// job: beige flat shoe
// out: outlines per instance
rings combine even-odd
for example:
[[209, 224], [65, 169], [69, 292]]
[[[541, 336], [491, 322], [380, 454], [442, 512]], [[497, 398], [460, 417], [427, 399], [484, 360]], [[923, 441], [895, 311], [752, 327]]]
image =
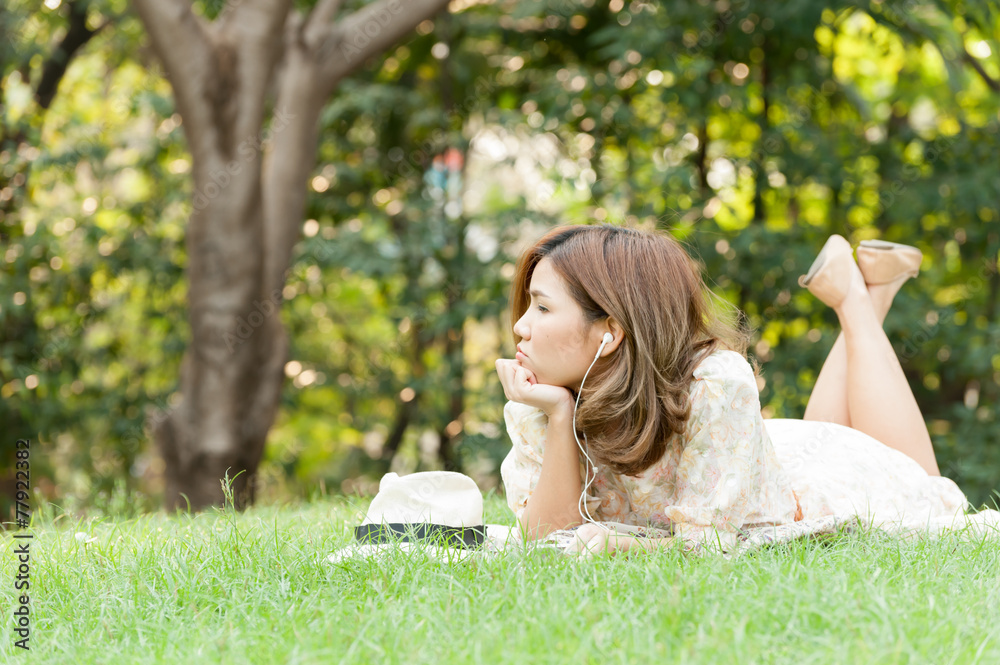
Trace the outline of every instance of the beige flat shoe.
[[923, 256], [919, 249], [912, 246], [880, 240], [865, 240], [860, 243], [857, 249], [857, 262], [867, 285], [876, 285], [890, 283], [905, 278], [914, 277], [918, 275]]
[[830, 236], [806, 274], [800, 277], [798, 281], [799, 285], [806, 288], [829, 307], [837, 307], [847, 296], [853, 273], [859, 269], [854, 260], [851, 246], [845, 238], [837, 234]]

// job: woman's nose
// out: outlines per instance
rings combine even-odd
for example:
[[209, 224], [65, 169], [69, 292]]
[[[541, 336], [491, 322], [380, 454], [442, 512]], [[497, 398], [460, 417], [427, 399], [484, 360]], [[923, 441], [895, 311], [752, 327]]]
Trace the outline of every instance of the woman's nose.
[[514, 324], [513, 331], [522, 338], [529, 338], [530, 328], [526, 322], [527, 312]]

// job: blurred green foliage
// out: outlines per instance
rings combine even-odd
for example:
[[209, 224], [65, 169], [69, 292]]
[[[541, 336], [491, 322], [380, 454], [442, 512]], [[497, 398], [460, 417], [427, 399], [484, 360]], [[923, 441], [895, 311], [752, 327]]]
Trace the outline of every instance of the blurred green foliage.
[[[745, 312], [758, 334], [752, 352], [763, 364], [762, 404], [770, 417], [801, 417], [819, 369], [838, 332], [835, 314], [795, 284], [830, 233], [915, 244], [926, 254], [921, 275], [903, 287], [885, 325], [930, 427], [942, 470], [979, 505], [1000, 489], [1000, 319], [1000, 162], [1000, 12], [994, 2], [815, 2], [811, 0], [684, 2], [530, 0], [513, 3], [453, 3], [456, 13], [421, 25], [412, 38], [343, 83], [323, 113], [319, 152], [297, 261], [289, 275], [283, 316], [294, 340], [282, 413], [272, 433], [262, 474], [272, 494], [368, 490], [385, 469], [461, 468], [489, 486], [507, 449], [493, 359], [511, 355], [505, 292], [519, 249], [553, 223], [611, 221], [668, 229], [704, 264], [710, 285]], [[190, 162], [166, 82], [150, 66], [139, 22], [118, 2], [91, 2], [93, 22], [114, 18], [74, 59], [47, 113], [30, 100], [39, 65], [66, 20], [56, 11], [15, 2], [3, 10], [3, 142], [0, 151], [0, 454], [7, 469], [15, 437], [34, 439], [33, 482], [47, 494], [87, 501], [136, 488], [156, 497], [158, 461], [147, 438], [149, 422], [171, 400], [186, 337], [183, 228], [190, 208]], [[433, 159], [452, 148], [462, 156], [461, 167], [434, 171]]]

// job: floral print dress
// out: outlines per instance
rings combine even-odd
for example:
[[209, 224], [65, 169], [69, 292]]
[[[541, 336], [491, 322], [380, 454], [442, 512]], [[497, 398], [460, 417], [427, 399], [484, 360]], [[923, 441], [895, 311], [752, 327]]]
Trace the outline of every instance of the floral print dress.
[[[638, 475], [617, 474], [600, 467], [587, 497], [588, 510], [596, 521], [666, 529], [687, 542], [733, 542], [739, 529], [786, 524], [803, 519], [856, 516], [873, 524], [936, 519], [965, 512], [967, 499], [952, 480], [928, 475], [915, 460], [859, 431], [827, 422], [762, 418], [757, 386], [752, 369], [744, 356], [729, 350], [716, 350], [696, 367], [690, 389], [692, 409], [684, 434], [674, 434], [661, 459]], [[512, 446], [500, 469], [509, 505], [519, 519], [539, 479], [545, 450], [547, 417], [540, 409], [509, 401], [503, 411]], [[584, 479], [584, 462], [581, 454], [581, 475]]]

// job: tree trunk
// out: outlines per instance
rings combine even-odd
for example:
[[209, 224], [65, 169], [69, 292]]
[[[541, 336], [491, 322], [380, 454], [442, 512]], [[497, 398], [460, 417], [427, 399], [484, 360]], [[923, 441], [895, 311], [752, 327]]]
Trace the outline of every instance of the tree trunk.
[[709, 167], [707, 163], [707, 147], [709, 139], [707, 131], [707, 117], [708, 113], [706, 104], [705, 114], [699, 123], [698, 128], [698, 149], [696, 155], [696, 168], [698, 175], [699, 193], [703, 201], [708, 198], [710, 191], [707, 178]]
[[[277, 412], [289, 344], [280, 320], [282, 289], [300, 231], [308, 176], [315, 165], [319, 111], [340, 80], [398, 41], [422, 21], [435, 15], [448, 3], [444, 0], [380, 0], [339, 18], [340, 0], [320, 0], [306, 17], [293, 10], [291, 0], [247, 0], [225, 8], [213, 23], [194, 15], [189, 0], [133, 0], [172, 86], [192, 155], [194, 190], [187, 240], [191, 340], [182, 363], [180, 382], [181, 402], [157, 422], [153, 435], [165, 462], [165, 507], [199, 509], [224, 502], [223, 478], [233, 479], [233, 504], [241, 509], [254, 501], [256, 471]], [[265, 130], [267, 96], [273, 88], [278, 94], [269, 126]]]
[[765, 40], [761, 45], [764, 55], [761, 65], [761, 86], [762, 108], [758, 123], [760, 128], [760, 135], [757, 146], [754, 166], [754, 188], [753, 211], [752, 223], [762, 224], [766, 218], [766, 213], [763, 198], [767, 183], [767, 176], [765, 163], [768, 153], [767, 142], [770, 137], [770, 126], [769, 119], [771, 74], [768, 54], [767, 41]]

